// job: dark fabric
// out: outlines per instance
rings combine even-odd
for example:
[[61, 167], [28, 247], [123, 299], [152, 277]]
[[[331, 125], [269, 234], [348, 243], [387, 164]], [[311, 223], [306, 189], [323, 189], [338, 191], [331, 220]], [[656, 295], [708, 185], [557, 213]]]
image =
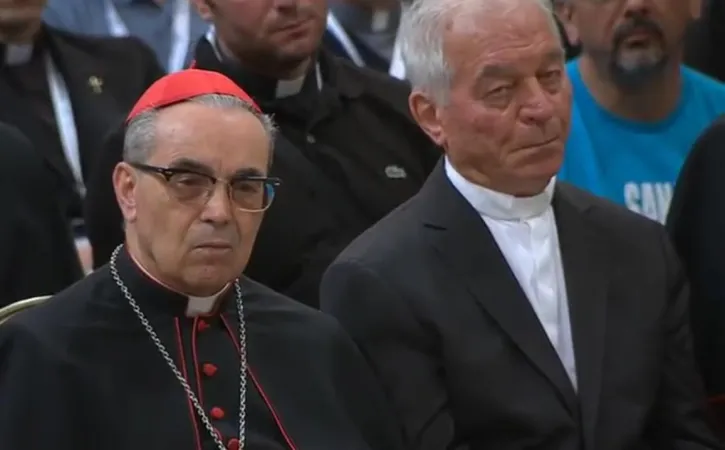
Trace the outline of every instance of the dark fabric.
[[[367, 46], [357, 41], [354, 36], [349, 36], [355, 45], [358, 52], [365, 63], [365, 66], [383, 73], [387, 74], [390, 67], [390, 62], [378, 55]], [[325, 49], [335, 56], [351, 61], [351, 57], [333, 33], [326, 31], [324, 35], [322, 44]]]
[[[68, 88], [76, 123], [83, 174], [87, 183], [106, 134], [111, 126], [120, 118], [126, 115], [142, 92], [164, 73], [150, 49], [136, 38], [108, 38], [81, 36], [45, 27], [41, 46], [49, 51]], [[82, 202], [63, 152], [52, 111], [42, 55], [36, 55], [29, 67], [14, 68], [0, 65], [0, 121], [15, 125], [30, 138], [36, 148], [44, 157], [52, 169], [56, 197], [68, 219], [80, 219], [83, 215]], [[93, 76], [102, 82], [100, 92], [94, 90], [90, 81]]]
[[0, 123], [0, 202], [4, 211], [0, 216], [0, 307], [24, 298], [57, 293], [82, 277], [82, 272], [69, 227], [54, 197], [53, 173], [43, 160], [42, 156], [16, 128]]
[[725, 3], [721, 0], [708, 0], [704, 2], [702, 17], [692, 26], [686, 39], [684, 58], [685, 64], [712, 77], [725, 82], [725, 60], [722, 56], [722, 50], [725, 45]]
[[[16, 315], [0, 327], [0, 436], [3, 448], [18, 450], [41, 450], [49, 445], [59, 450], [99, 449], [110, 450], [148, 449], [215, 450], [211, 436], [193, 411], [184, 391], [117, 286], [108, 267], [102, 268], [81, 282], [42, 305]], [[356, 450], [401, 449], [399, 433], [379, 387], [361, 355], [334, 320], [248, 280], [242, 280], [249, 370], [247, 377], [247, 448], [258, 450], [304, 450], [337, 449]], [[223, 295], [218, 313], [197, 319], [184, 317], [186, 299], [159, 286], [140, 271], [124, 251], [118, 259], [118, 272], [200, 401], [225, 444], [237, 436], [239, 389], [238, 321], [233, 287]]]
[[723, 236], [725, 229], [725, 178], [722, 173], [725, 166], [725, 117], [719, 119], [696, 141], [680, 173], [671, 204], [667, 221], [667, 227], [691, 284], [692, 292], [692, 325], [697, 359], [702, 372], [708, 394], [718, 404], [720, 422], [725, 432], [725, 350], [725, 240]]
[[[319, 91], [313, 66], [302, 90], [297, 96], [275, 99], [276, 80], [257, 75], [234, 64], [219, 62], [207, 40], [200, 40], [196, 52], [197, 68], [220, 71], [233, 79], [250, 94], [265, 112], [273, 114], [281, 130], [275, 145], [275, 156], [271, 174], [284, 180], [271, 207], [266, 213], [247, 272], [255, 280], [306, 304], [317, 306], [320, 275], [337, 254], [356, 236], [417, 192], [439, 158], [439, 151], [414, 123], [407, 109], [408, 88], [406, 84], [370, 70], [357, 68], [324, 52], [318, 58], [324, 86]], [[106, 146], [87, 196], [87, 221], [96, 264], [104, 264], [112, 250], [122, 239], [121, 216], [114, 199], [110, 176], [114, 166], [121, 159], [123, 132], [119, 129]], [[404, 176], [398, 177], [389, 171], [401, 168]]]
[[368, 357], [404, 423], [408, 448], [429, 450], [452, 449], [622, 450], [629, 449], [722, 449], [703, 419], [704, 393], [694, 368], [688, 316], [688, 295], [685, 279], [662, 226], [563, 183], [556, 186], [553, 204], [565, 276], [578, 378], [575, 390], [530, 303], [481, 217], [451, 184], [440, 166], [417, 196], [356, 239], [328, 269], [321, 284], [321, 308], [340, 320]]

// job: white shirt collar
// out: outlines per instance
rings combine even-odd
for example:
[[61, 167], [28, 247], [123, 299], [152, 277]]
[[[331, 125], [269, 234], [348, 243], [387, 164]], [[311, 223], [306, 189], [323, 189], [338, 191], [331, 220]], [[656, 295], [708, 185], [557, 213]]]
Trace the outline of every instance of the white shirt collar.
[[27, 44], [8, 44], [4, 45], [5, 49], [4, 54], [4, 64], [11, 66], [16, 66], [24, 64], [30, 61], [32, 57], [34, 48], [32, 42]]
[[543, 192], [532, 197], [518, 197], [495, 191], [473, 183], [464, 178], [451, 164], [445, 157], [445, 172], [451, 183], [474, 208], [480, 214], [496, 220], [525, 220], [542, 215], [551, 205], [555, 184], [555, 177], [553, 177]]

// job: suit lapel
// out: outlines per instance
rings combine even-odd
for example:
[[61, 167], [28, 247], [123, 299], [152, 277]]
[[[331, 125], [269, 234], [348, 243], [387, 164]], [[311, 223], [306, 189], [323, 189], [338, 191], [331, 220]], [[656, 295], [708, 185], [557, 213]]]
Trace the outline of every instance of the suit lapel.
[[12, 124], [22, 131], [33, 143], [34, 150], [40, 154], [58, 174], [63, 181], [73, 185], [73, 177], [64, 158], [63, 153], [56, 142], [52, 140], [52, 134], [43, 132], [37, 132], [43, 125], [36, 113], [8, 82], [5, 77], [0, 77], [0, 102], [7, 107], [0, 108], [0, 122]]
[[595, 225], [586, 221], [585, 211], [586, 205], [579, 205], [567, 185], [558, 185], [554, 200], [554, 206], [565, 277], [576, 363], [578, 385], [585, 442], [587, 448], [596, 448], [594, 440], [601, 386], [601, 379], [606, 329], [608, 276], [607, 269], [608, 256], [605, 239], [597, 235]]
[[120, 107], [115, 101], [108, 86], [110, 78], [115, 80], [112, 73], [108, 73], [109, 65], [103, 61], [97, 60], [82, 49], [66, 41], [62, 35], [49, 31], [48, 36], [49, 45], [58, 69], [62, 75], [68, 90], [72, 103], [75, 124], [78, 136], [79, 150], [83, 164], [84, 174], [88, 174], [95, 162], [97, 150], [101, 148], [106, 131], [120, 114]]
[[573, 414], [576, 410], [576, 394], [555, 350], [551, 344], [539, 320], [485, 223], [478, 214], [450, 183], [440, 163], [419, 195], [426, 198], [420, 200], [429, 206], [427, 217], [424, 218], [424, 226], [433, 230], [432, 242], [444, 263], [458, 275], [477, 303], [491, 316], [536, 369], [552, 384], [563, 402]]

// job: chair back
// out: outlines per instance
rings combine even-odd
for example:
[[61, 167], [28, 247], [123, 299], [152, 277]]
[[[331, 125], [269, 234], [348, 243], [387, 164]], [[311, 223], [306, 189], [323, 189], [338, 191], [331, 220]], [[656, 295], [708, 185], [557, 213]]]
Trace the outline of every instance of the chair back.
[[0, 308], [0, 325], [1, 325], [8, 320], [15, 314], [23, 310], [28, 309], [32, 307], [41, 304], [53, 296], [51, 295], [46, 295], [44, 296], [39, 296], [25, 299], [17, 301], [8, 305], [4, 307]]

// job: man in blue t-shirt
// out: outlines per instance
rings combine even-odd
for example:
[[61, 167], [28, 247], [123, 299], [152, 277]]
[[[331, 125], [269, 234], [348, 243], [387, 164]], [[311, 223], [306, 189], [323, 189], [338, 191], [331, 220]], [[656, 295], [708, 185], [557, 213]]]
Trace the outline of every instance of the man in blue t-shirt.
[[665, 221], [675, 181], [686, 156], [697, 137], [716, 117], [725, 112], [725, 85], [683, 66], [680, 60], [686, 28], [698, 13], [699, 0], [566, 0], [565, 17], [568, 37], [581, 44], [582, 56], [568, 64], [567, 71], [573, 87], [573, 104], [570, 134], [564, 163], [558, 178], [571, 182], [660, 222]]

